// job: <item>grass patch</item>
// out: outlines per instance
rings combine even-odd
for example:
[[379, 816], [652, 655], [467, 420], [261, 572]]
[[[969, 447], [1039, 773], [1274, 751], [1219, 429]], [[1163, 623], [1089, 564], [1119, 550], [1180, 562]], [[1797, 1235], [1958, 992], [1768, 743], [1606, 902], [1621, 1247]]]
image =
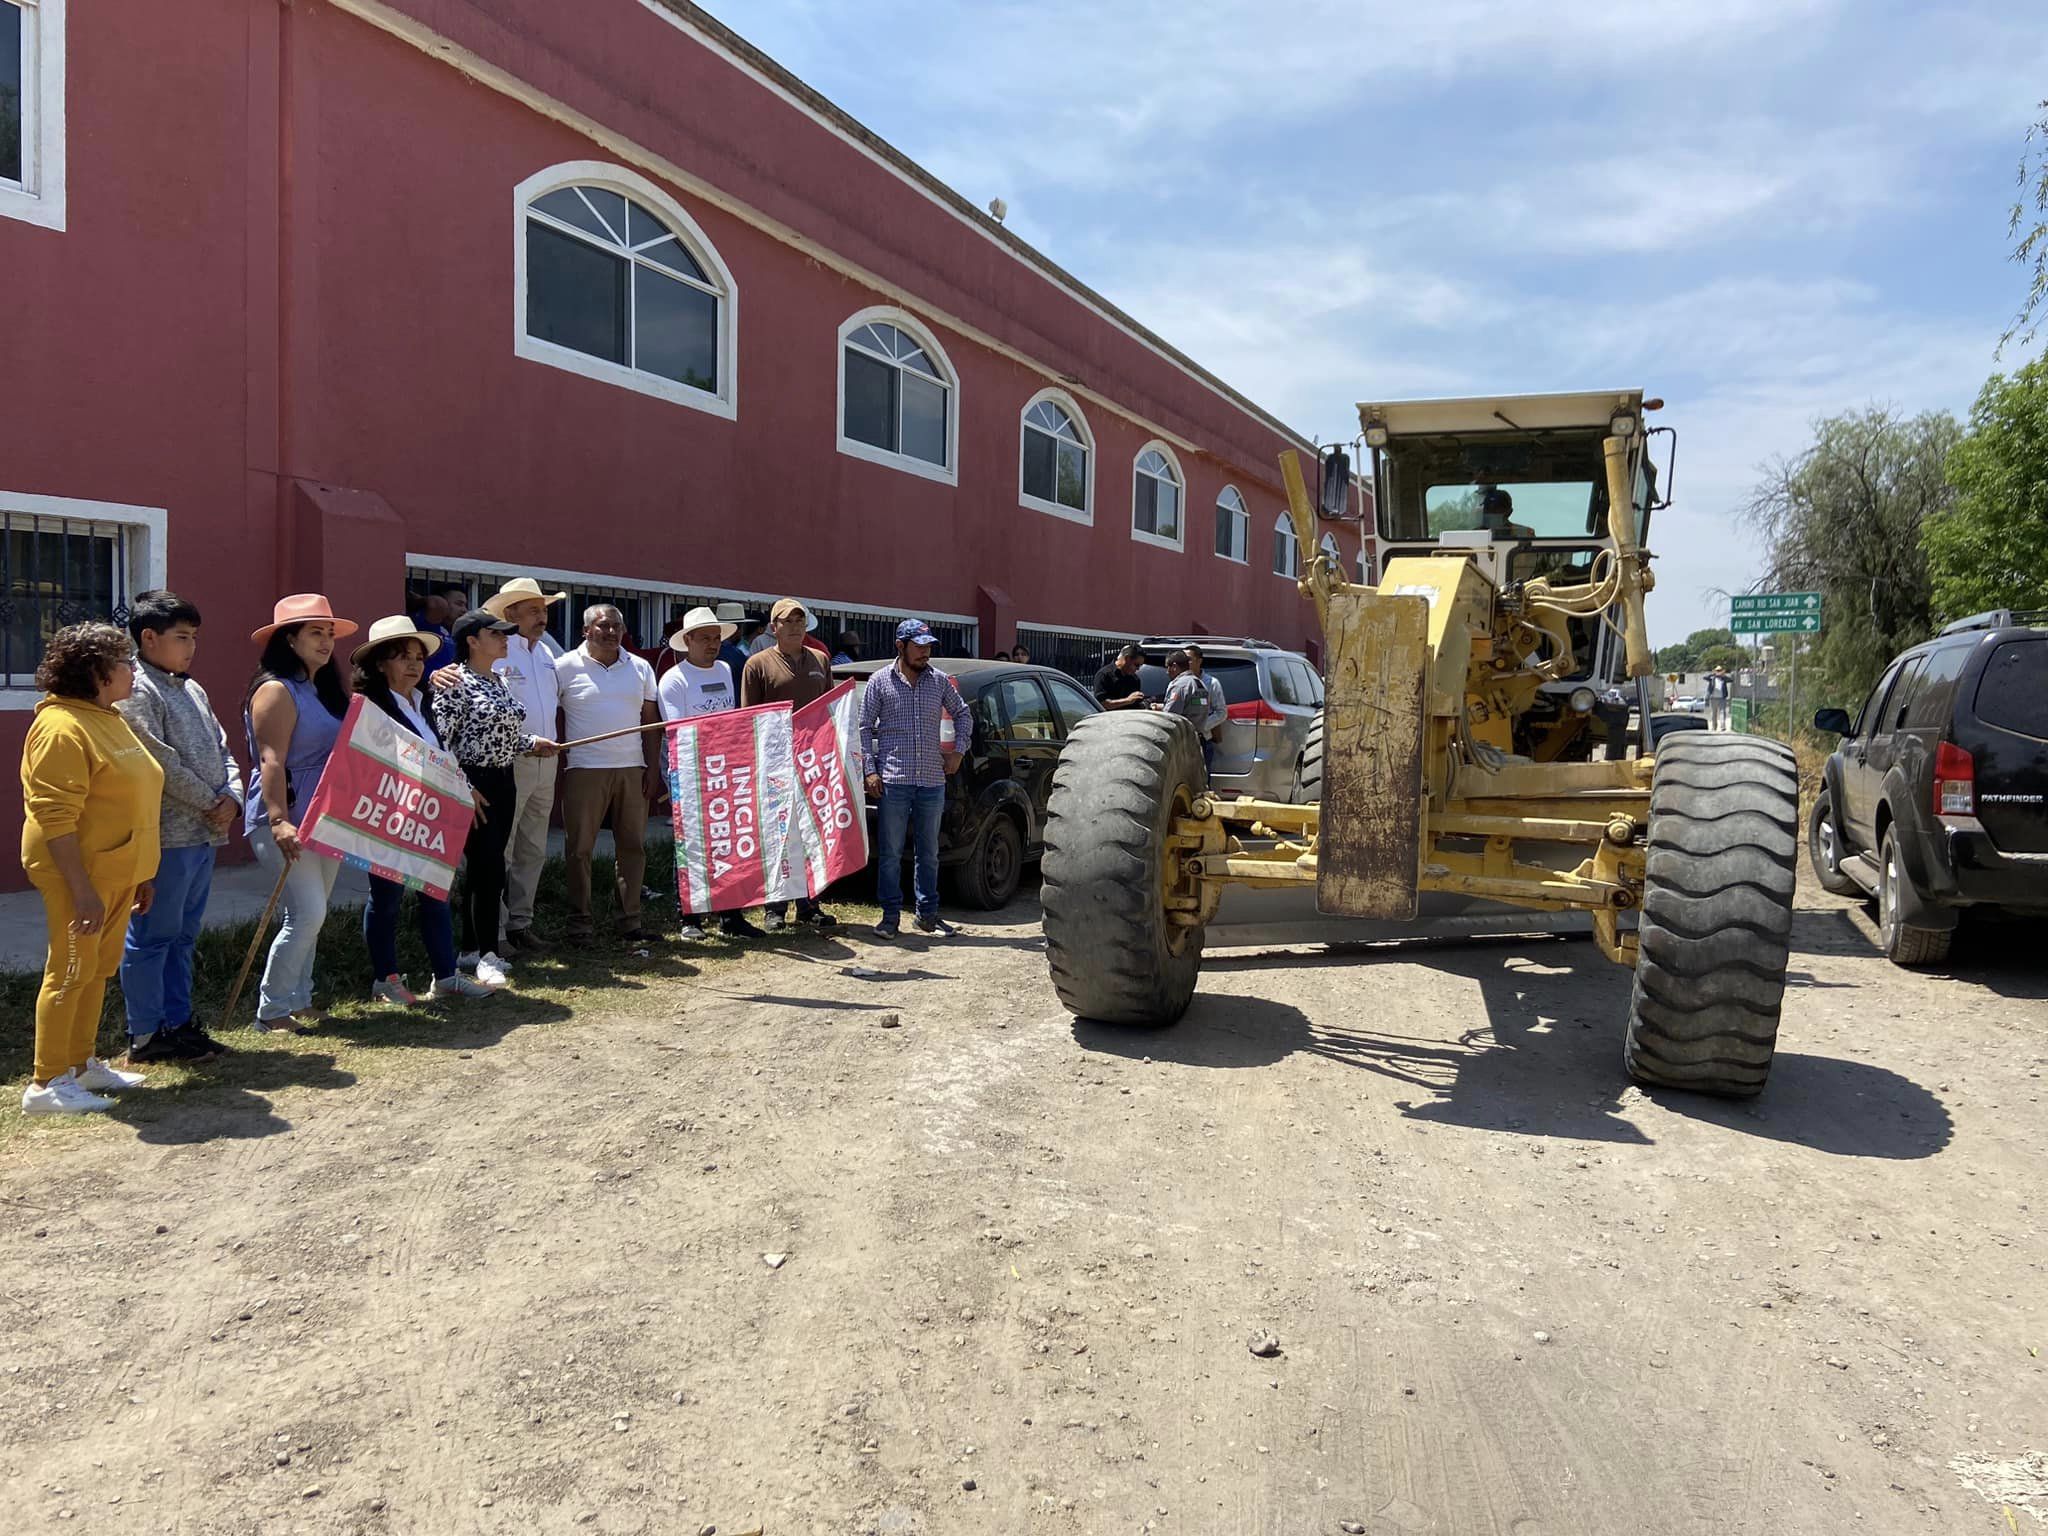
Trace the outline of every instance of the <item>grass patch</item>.
[[[26, 1133], [64, 1137], [110, 1117], [164, 1125], [175, 1108], [219, 1106], [220, 1135], [262, 1134], [239, 1122], [267, 1110], [249, 1099], [291, 1086], [343, 1087], [357, 1080], [431, 1070], [452, 1050], [484, 1049], [514, 1029], [568, 1023], [581, 1011], [628, 1012], [655, 986], [728, 968], [750, 952], [774, 947], [817, 948], [829, 941], [810, 933], [777, 935], [766, 944], [724, 939], [685, 944], [671, 938], [679, 925], [670, 844], [649, 847], [648, 877], [663, 894], [643, 903], [642, 921], [654, 941], [630, 948], [615, 936], [610, 900], [615, 865], [609, 857], [592, 860], [596, 939], [570, 943], [563, 928], [568, 905], [562, 860], [550, 859], [537, 892], [535, 931], [556, 945], [548, 954], [515, 959], [514, 987], [490, 999], [402, 1009], [370, 1005], [371, 971], [359, 907], [334, 908], [320, 934], [314, 976], [316, 1002], [335, 1016], [306, 1036], [257, 1035], [251, 1027], [263, 959], [260, 951], [231, 1024], [221, 1028], [226, 995], [254, 935], [254, 921], [206, 929], [195, 948], [194, 1015], [233, 1048], [233, 1054], [198, 1067], [164, 1066], [151, 1069], [149, 1086], [110, 1116], [28, 1118], [17, 1113], [13, 1098], [0, 1102], [0, 1152]], [[0, 1084], [17, 1099], [33, 1068], [34, 1007], [41, 973], [0, 971]], [[124, 1007], [118, 977], [108, 983], [96, 1053], [111, 1061], [126, 1052]], [[844, 931], [874, 923], [880, 915], [857, 878], [826, 896]], [[408, 902], [400, 933], [400, 968], [416, 991], [425, 992], [431, 969]], [[198, 1140], [206, 1136], [178, 1134], [161, 1139]]]

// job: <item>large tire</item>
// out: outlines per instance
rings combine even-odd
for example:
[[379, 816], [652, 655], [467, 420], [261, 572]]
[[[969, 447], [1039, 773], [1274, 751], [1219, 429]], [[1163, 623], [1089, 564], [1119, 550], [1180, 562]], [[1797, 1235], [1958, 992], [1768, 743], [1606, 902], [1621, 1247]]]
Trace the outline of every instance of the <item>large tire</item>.
[[1887, 827], [1882, 838], [1879, 859], [1878, 921], [1883, 950], [1887, 958], [1900, 967], [1932, 966], [1946, 963], [1950, 952], [1954, 933], [1952, 929], [1937, 930], [1911, 927], [1904, 923], [1899, 909], [1898, 884], [1910, 878], [1899, 859], [1895, 828]]
[[1162, 900], [1164, 843], [1174, 815], [1204, 791], [1206, 780], [1199, 740], [1185, 718], [1149, 712], [1107, 711], [1083, 719], [1073, 729], [1055, 771], [1045, 831], [1042, 876], [1043, 924], [1052, 979], [1061, 1003], [1076, 1016], [1116, 1024], [1165, 1025], [1177, 1021], [1191, 1002], [1200, 965], [1204, 931], [1169, 923]]
[[1838, 825], [1833, 817], [1830, 792], [1824, 788], [1816, 795], [1808, 820], [1808, 849], [1810, 862], [1820, 883], [1825, 890], [1835, 895], [1861, 895], [1862, 887], [1840, 869], [1841, 850]]
[[1778, 743], [1744, 735], [1689, 733], [1666, 741], [1655, 760], [1639, 944], [1625, 1045], [1625, 1066], [1632, 1077], [1649, 1084], [1734, 1096], [1753, 1096], [1764, 1087], [1773, 1058], [1785, 983], [1800, 837], [1797, 776], [1792, 751]]
[[1319, 712], [1310, 729], [1297, 765], [1292, 799], [1295, 804], [1310, 804], [1319, 802], [1322, 796], [1325, 716]]

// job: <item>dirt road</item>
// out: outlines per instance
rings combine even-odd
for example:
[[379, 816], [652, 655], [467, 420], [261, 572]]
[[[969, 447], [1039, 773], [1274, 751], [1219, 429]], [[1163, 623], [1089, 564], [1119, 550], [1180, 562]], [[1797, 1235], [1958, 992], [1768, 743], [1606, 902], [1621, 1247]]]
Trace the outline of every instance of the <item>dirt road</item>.
[[[1149, 1035], [1072, 1024], [1056, 1007], [1026, 905], [942, 948], [831, 946], [705, 978], [650, 982], [634, 1012], [456, 1039], [418, 1079], [321, 1076], [199, 1113], [21, 1145], [0, 1175], [0, 1500], [9, 1528], [152, 1532], [1022, 1532], [1379, 1533], [2003, 1532], [2048, 1529], [2047, 1176], [2048, 958], [1985, 965], [1973, 980], [1903, 975], [1873, 956], [1867, 919], [1807, 888], [1777, 1075], [1753, 1106], [1625, 1089], [1617, 1040], [1627, 981], [1584, 942], [1527, 940], [1431, 950], [1217, 959], [1186, 1022]], [[1255, 1330], [1278, 1336], [1275, 1359], [1247, 1350]]]

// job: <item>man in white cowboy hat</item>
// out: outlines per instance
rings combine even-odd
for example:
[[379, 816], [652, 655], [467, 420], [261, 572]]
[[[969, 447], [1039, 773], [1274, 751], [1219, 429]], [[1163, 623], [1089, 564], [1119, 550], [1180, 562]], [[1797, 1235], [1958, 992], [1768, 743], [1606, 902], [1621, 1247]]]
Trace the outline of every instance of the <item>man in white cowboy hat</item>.
[[[665, 720], [683, 720], [739, 707], [737, 677], [719, 654], [721, 645], [736, 633], [737, 623], [723, 620], [709, 607], [696, 607], [685, 614], [680, 629], [669, 637], [669, 646], [681, 654], [681, 660], [659, 679], [658, 691], [661, 717]], [[732, 937], [760, 937], [762, 932], [738, 910], [719, 914], [719, 927]], [[679, 935], [688, 941], [705, 937], [702, 926], [691, 915], [685, 915]]]
[[[557, 739], [558, 682], [555, 663], [563, 653], [547, 632], [548, 608], [568, 598], [564, 590], [546, 594], [532, 577], [510, 579], [481, 605], [493, 615], [518, 626], [518, 633], [508, 637], [507, 656], [494, 667], [523, 706], [527, 731], [539, 739]], [[506, 944], [513, 951], [535, 952], [549, 947], [531, 931], [536, 891], [546, 859], [548, 834], [555, 798], [558, 765], [550, 759], [522, 756], [514, 761], [516, 803], [510, 844], [507, 851]]]
[[719, 657], [729, 665], [736, 683], [742, 677], [745, 663], [752, 653], [748, 645], [736, 638], [740, 630], [752, 628], [755, 623], [741, 603], [734, 601], [723, 601], [716, 606], [716, 615], [719, 622], [734, 627], [719, 648]]

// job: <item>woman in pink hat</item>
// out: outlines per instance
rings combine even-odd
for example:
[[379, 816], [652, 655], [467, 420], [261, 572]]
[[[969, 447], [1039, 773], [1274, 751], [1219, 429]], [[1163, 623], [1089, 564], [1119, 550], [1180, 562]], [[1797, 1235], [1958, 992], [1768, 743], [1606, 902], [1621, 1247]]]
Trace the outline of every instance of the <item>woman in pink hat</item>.
[[304, 1023], [324, 1018], [312, 1008], [312, 973], [315, 951], [340, 863], [332, 858], [303, 856], [297, 827], [339, 735], [349, 698], [334, 656], [336, 641], [358, 631], [355, 623], [335, 617], [325, 595], [299, 593], [276, 602], [273, 622], [254, 631], [251, 638], [264, 648], [245, 698], [245, 721], [253, 764], [245, 816], [246, 831], [259, 863], [274, 877], [283, 876], [283, 924], [269, 950], [258, 997], [256, 1030], [304, 1033]]

